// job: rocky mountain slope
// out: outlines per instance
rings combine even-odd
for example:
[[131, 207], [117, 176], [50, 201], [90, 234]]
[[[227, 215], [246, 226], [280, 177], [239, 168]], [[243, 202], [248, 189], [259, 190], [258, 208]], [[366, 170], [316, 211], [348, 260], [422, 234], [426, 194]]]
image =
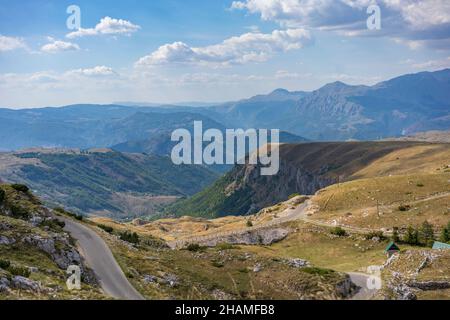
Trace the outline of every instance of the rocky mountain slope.
[[[9, 185], [1, 184], [0, 189], [0, 300], [5, 299], [104, 299], [93, 274], [85, 265], [81, 256], [69, 235], [62, 230], [64, 223], [58, 220], [56, 213], [42, 206], [41, 202], [28, 191], [27, 187], [22, 185]], [[78, 265], [82, 271], [82, 290], [69, 291], [66, 286], [66, 270], [69, 265]]]
[[[188, 199], [176, 203], [166, 209], [166, 214], [212, 217], [231, 215], [240, 215], [253, 213], [263, 208], [285, 200], [292, 194], [313, 194], [318, 190], [337, 182], [397, 173], [409, 170], [413, 171], [427, 163], [427, 158], [445, 162], [449, 154], [450, 146], [446, 144], [438, 145], [429, 145], [431, 150], [424, 150], [419, 147], [427, 144], [416, 142], [353, 142], [337, 143], [320, 143], [286, 144], [280, 146], [280, 172], [274, 176], [260, 176], [260, 167], [253, 165], [238, 165], [208, 188]], [[408, 149], [412, 150], [407, 159], [391, 160], [388, 168], [382, 159], [395, 151], [403, 149]], [[370, 166], [376, 162], [376, 166]]]

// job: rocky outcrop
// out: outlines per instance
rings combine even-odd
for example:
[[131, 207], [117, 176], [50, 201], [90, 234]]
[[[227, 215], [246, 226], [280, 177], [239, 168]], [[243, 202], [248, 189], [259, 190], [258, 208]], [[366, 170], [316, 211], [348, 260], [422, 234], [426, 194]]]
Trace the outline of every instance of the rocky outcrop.
[[254, 245], [270, 245], [276, 242], [283, 240], [289, 234], [289, 230], [284, 228], [269, 228], [267, 229], [263, 229], [251, 230], [244, 232], [239, 232], [232, 234], [228, 235], [209, 238], [199, 241], [199, 243], [205, 246], [214, 247], [221, 243], [237, 244]]
[[41, 286], [38, 282], [29, 279], [21, 276], [14, 276], [11, 282], [13, 288], [18, 289], [25, 290], [37, 293], [37, 292], [41, 292], [43, 288]]
[[[45, 238], [38, 235], [33, 235], [27, 236], [22, 240], [23, 242], [37, 247], [41, 250], [49, 254], [53, 261], [62, 269], [67, 269], [69, 266], [74, 264], [79, 265], [81, 264], [81, 258], [79, 253], [69, 243], [67, 235], [54, 234], [52, 238]], [[56, 243], [60, 243], [57, 248]]]

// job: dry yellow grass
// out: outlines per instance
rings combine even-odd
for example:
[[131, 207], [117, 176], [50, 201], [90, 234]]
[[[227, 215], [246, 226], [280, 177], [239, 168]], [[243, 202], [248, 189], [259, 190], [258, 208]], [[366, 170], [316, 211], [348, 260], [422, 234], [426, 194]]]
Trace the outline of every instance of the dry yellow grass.
[[438, 227], [446, 225], [450, 219], [450, 173], [442, 173], [438, 174], [431, 174], [392, 176], [357, 180], [331, 186], [322, 190], [312, 199], [319, 209], [311, 218], [341, 225], [369, 228], [379, 228], [406, 227], [410, 225], [418, 225], [427, 220]]

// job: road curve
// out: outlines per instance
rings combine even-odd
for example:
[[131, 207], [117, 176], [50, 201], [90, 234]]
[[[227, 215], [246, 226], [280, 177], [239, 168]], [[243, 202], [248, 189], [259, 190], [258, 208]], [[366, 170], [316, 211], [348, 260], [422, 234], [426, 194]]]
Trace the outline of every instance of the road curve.
[[62, 217], [58, 217], [65, 222], [64, 230], [70, 234], [77, 242], [83, 256], [88, 266], [92, 269], [96, 276], [102, 289], [107, 295], [120, 300], [144, 300], [142, 296], [129, 282], [113, 256], [111, 251], [103, 239], [92, 230], [87, 227], [68, 218]]

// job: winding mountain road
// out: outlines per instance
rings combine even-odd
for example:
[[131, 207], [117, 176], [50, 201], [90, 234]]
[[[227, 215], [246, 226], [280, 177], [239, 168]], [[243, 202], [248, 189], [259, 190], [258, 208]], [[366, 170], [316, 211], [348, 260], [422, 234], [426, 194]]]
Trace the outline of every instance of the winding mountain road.
[[102, 238], [89, 228], [75, 221], [65, 217], [58, 217], [65, 222], [64, 230], [69, 233], [76, 240], [82, 254], [88, 266], [92, 269], [104, 292], [111, 297], [121, 300], [144, 300], [143, 296], [131, 285], [118, 264], [109, 248]]

